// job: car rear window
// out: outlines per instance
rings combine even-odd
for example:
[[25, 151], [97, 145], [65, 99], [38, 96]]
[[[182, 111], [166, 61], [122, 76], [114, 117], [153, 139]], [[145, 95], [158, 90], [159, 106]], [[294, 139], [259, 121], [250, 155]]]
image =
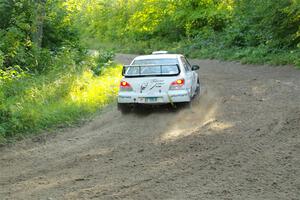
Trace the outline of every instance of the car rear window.
[[155, 64], [161, 65], [166, 64], [179, 64], [178, 61], [178, 59], [174, 58], [166, 58], [162, 59], [148, 59], [140, 60], [136, 60], [131, 64], [134, 65], [140, 65]]
[[124, 66], [124, 74], [126, 77], [130, 77], [151, 76], [172, 76], [177, 75], [181, 72], [180, 71], [177, 59], [147, 59], [143, 60], [136, 60], [130, 65]]

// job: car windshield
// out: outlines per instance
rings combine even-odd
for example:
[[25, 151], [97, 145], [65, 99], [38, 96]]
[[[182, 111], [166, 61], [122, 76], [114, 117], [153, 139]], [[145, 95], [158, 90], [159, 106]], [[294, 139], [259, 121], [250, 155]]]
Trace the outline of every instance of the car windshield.
[[143, 60], [136, 60], [131, 64], [133, 65], [124, 66], [124, 74], [126, 77], [139, 76], [169, 76], [178, 75], [180, 72], [177, 59], [147, 59]]

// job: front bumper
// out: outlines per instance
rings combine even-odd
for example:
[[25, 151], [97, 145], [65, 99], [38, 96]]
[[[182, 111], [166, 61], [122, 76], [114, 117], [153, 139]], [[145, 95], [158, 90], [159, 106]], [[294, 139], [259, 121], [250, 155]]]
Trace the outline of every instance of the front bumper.
[[128, 103], [147, 104], [166, 104], [170, 103], [189, 102], [190, 100], [190, 96], [187, 90], [175, 90], [173, 91], [169, 91], [166, 93], [161, 93], [147, 94], [131, 92], [119, 92], [118, 99], [118, 103]]

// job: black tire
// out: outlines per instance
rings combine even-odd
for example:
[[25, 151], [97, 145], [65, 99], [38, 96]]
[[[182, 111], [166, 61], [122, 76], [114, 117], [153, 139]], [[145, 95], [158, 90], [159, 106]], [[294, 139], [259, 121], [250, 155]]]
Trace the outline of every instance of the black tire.
[[196, 87], [195, 92], [191, 99], [193, 100], [197, 98], [200, 94], [200, 91], [201, 87], [200, 86], [200, 82], [198, 78], [197, 81], [197, 89]]
[[189, 108], [191, 104], [191, 102], [181, 102], [179, 103], [175, 103], [175, 109], [179, 110], [178, 109], [180, 110], [181, 109]]
[[131, 110], [132, 109], [130, 105], [129, 104], [119, 103], [118, 104], [118, 110], [121, 111], [122, 114], [128, 114]]
[[196, 89], [196, 95], [195, 96], [200, 94], [200, 88], [201, 90], [200, 83], [199, 79], [197, 79], [197, 83], [198, 87]]

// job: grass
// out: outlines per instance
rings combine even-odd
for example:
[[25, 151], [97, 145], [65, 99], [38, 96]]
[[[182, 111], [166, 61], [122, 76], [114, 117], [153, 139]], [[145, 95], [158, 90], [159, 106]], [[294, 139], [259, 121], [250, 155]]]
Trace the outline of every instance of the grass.
[[113, 65], [103, 69], [100, 76], [95, 76], [93, 71], [86, 67], [74, 71], [70, 70], [54, 71], [43, 75], [39, 75], [23, 77], [18, 79], [0, 83], [0, 143], [5, 143], [14, 140], [23, 138], [28, 135], [38, 133], [45, 130], [63, 125], [71, 124], [83, 118], [91, 115], [96, 112], [115, 99], [118, 89], [119, 81], [121, 77], [121, 66], [117, 65]]

